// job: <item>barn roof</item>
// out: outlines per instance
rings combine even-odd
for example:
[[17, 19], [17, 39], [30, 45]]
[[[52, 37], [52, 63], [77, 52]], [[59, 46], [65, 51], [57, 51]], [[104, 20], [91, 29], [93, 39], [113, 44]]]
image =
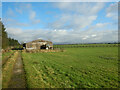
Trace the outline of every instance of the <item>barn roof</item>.
[[48, 42], [53, 43], [50, 41], [39, 39], [35, 40], [34, 40], [30, 42], [27, 43], [38, 42]]

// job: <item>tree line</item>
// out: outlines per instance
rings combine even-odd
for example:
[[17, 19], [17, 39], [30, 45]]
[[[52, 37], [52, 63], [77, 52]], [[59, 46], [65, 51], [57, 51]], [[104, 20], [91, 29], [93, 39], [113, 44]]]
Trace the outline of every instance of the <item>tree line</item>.
[[3, 23], [2, 22], [1, 20], [0, 23], [0, 29], [3, 29], [1, 31], [3, 32], [0, 32], [0, 42], [2, 43], [1, 47], [2, 45], [2, 49], [5, 49], [18, 46], [20, 45], [18, 41], [18, 40], [8, 37], [8, 35], [6, 31], [5, 32], [6, 29]]

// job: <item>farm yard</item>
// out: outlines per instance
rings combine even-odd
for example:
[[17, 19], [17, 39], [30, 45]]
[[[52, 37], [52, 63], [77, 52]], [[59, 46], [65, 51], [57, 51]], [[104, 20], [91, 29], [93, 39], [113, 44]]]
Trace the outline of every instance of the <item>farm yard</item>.
[[[14, 52], [14, 56], [13, 54], [10, 59], [7, 60], [3, 69], [3, 88], [5, 88], [9, 86], [9, 83], [10, 79], [12, 76], [11, 72], [15, 65], [14, 66], [15, 61], [19, 54], [21, 54], [22, 64], [23, 62], [23, 67], [25, 72], [26, 88], [118, 88], [118, 47], [114, 45], [111, 44], [111, 46], [105, 47], [106, 46], [102, 47], [74, 47], [70, 46], [73, 48], [64, 47], [63, 49], [65, 50], [62, 52], [39, 52], [31, 53], [23, 51], [11, 51], [11, 53]], [[57, 46], [62, 47], [61, 45], [56, 46], [59, 47]], [[4, 57], [5, 59], [5, 54]]]

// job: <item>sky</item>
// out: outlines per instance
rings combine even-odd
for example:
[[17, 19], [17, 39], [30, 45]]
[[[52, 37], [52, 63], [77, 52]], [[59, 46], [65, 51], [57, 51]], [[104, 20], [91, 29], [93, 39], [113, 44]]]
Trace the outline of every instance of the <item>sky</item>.
[[64, 44], [85, 43], [91, 43], [112, 42], [117, 42], [118, 40], [118, 3], [116, 2], [2, 2], [2, 20], [6, 28], [9, 37], [17, 39], [20, 42], [27, 42], [38, 39], [50, 40], [51, 41], [55, 44]]

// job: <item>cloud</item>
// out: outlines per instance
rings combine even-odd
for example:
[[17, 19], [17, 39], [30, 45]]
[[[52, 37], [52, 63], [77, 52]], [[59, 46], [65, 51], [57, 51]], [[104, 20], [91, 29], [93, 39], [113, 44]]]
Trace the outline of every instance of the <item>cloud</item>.
[[104, 28], [106, 25], [110, 25], [110, 23], [97, 23], [96, 26], [99, 27]]
[[117, 20], [118, 18], [118, 3], [112, 3], [114, 4], [110, 4], [110, 5], [106, 10], [106, 17], [111, 18]]
[[29, 19], [31, 20], [31, 24], [36, 24], [40, 23], [40, 19], [36, 19], [36, 12], [32, 10], [30, 10], [29, 13]]
[[[36, 12], [32, 9], [32, 5], [28, 3], [26, 4], [27, 3], [25, 3], [19, 4], [19, 5], [18, 9], [19, 7], [19, 12], [22, 11], [26, 12], [29, 16], [30, 21], [31, 19], [32, 24], [36, 24], [41, 22], [40, 21], [39, 19], [36, 19]], [[23, 6], [24, 6], [24, 7], [23, 8]], [[17, 8], [16, 9], [17, 11]]]
[[16, 12], [17, 12], [21, 14], [23, 13], [21, 9], [17, 8], [15, 8]]
[[53, 4], [54, 8], [57, 8], [61, 10], [62, 14], [58, 15], [59, 18], [56, 19], [56, 21], [49, 23], [48, 22], [48, 26], [47, 24], [48, 28], [55, 29], [68, 29], [81, 30], [86, 27], [92, 24], [94, 20], [95, 21], [97, 18], [97, 13], [103, 8], [105, 4], [103, 3], [83, 3], [77, 2], [79, 3], [66, 2], [68, 3], [64, 2], [59, 2], [61, 3], [55, 3]]
[[10, 8], [8, 8], [7, 15], [10, 17], [16, 17], [12, 9]]
[[20, 27], [18, 26], [22, 27], [26, 27], [31, 25], [29, 23], [25, 23], [17, 21], [16, 19], [12, 19], [8, 17], [9, 18], [3, 18], [2, 20], [4, 23], [6, 27]]
[[[49, 30], [43, 29], [31, 30], [33, 29], [29, 30], [23, 30], [19, 28], [7, 28], [7, 32], [9, 33], [9, 36], [19, 40], [21, 42], [28, 42], [39, 38], [47, 40], [51, 40], [54, 44], [59, 44], [63, 43], [61, 44], [80, 43], [89, 43], [106, 42], [114, 42], [116, 41], [117, 43], [118, 37], [118, 31], [113, 29], [110, 29], [106, 30], [102, 28], [105, 27], [105, 24], [107, 28], [109, 24], [104, 23], [103, 25], [99, 23], [100, 24], [97, 24], [93, 26], [90, 27], [92, 28], [89, 28], [83, 31], [70, 30], [62, 29]], [[100, 28], [101, 26], [101, 30], [97, 30], [97, 28]]]
[[31, 20], [34, 20], [35, 16], [36, 18], [36, 13], [34, 11], [30, 11], [30, 16], [29, 16]]
[[[37, 19], [36, 16], [36, 12], [32, 10], [32, 5], [28, 3], [16, 3], [15, 6], [16, 4], [15, 9], [15, 10], [14, 12], [12, 8], [8, 8], [7, 15], [6, 13], [7, 17], [3, 18], [3, 22], [5, 23], [6, 27], [20, 27], [18, 26], [22, 27], [20, 26], [24, 27], [27, 27], [32, 25], [30, 24], [35, 25], [39, 23], [40, 23], [40, 19]], [[27, 19], [26, 17], [26, 21], [28, 18], [28, 22], [23, 22], [18, 19], [12, 17], [16, 17], [19, 18], [20, 17], [21, 18], [24, 14], [29, 16], [28, 17]], [[16, 10], [17, 13], [15, 13]]]
[[[112, 28], [108, 28], [110, 29], [107, 28], [113, 24], [114, 23], [96, 23], [98, 24], [93, 23], [96, 19], [97, 21], [98, 13], [99, 11], [104, 8], [105, 4], [103, 3], [73, 3], [69, 2], [65, 3], [65, 2], [63, 3], [55, 3], [54, 2], [53, 7], [59, 9], [60, 11], [60, 13], [54, 15], [55, 20], [48, 22], [46, 28], [48, 29], [38, 29], [32, 30], [34, 29], [29, 30], [16, 27], [12, 27], [12, 26], [7, 28], [7, 33], [8, 31], [9, 36], [19, 40], [21, 42], [26, 42], [34, 40], [39, 38], [53, 41], [54, 44], [58, 44], [77, 43], [89, 43], [106, 42], [110, 42], [117, 41], [118, 39], [118, 31]], [[23, 14], [24, 9], [29, 16], [27, 17], [30, 19], [30, 23], [24, 24], [23, 26], [31, 25], [35, 24], [40, 23], [40, 20], [36, 18], [37, 13], [32, 9], [32, 5], [30, 4], [25, 4], [25, 8], [24, 6], [21, 10], [23, 10], [22, 13]], [[23, 24], [24, 23], [20, 23], [11, 19], [8, 19], [9, 22], [17, 22], [14, 24], [19, 26]], [[109, 9], [108, 12], [111, 12]], [[19, 10], [18, 13], [21, 13]]]
[[54, 29], [71, 29], [80, 30], [86, 27], [86, 26], [90, 26], [88, 25], [92, 24], [93, 21], [96, 20], [97, 16], [93, 15], [94, 16], [87, 16], [87, 17], [83, 15], [79, 15], [75, 14], [73, 15], [65, 14], [61, 15], [63, 16], [59, 16], [61, 17], [57, 20], [51, 23], [48, 23], [48, 27]]
[[40, 23], [40, 20], [39, 19], [37, 20], [38, 19], [34, 20], [30, 23], [32, 24], [36, 24]]
[[90, 36], [95, 37], [97, 36], [94, 34]]
[[98, 13], [102, 8], [103, 8], [105, 4], [101, 2], [95, 3], [93, 2], [89, 3], [91, 2], [76, 2], [78, 3], [74, 2], [75, 3], [71, 2], [62, 2], [58, 3], [55, 3], [55, 7], [60, 8], [58, 9], [64, 10], [68, 12], [69, 11], [78, 12], [76, 13], [88, 15], [88, 11], [90, 16], [91, 15]]
[[15, 34], [19, 35], [17, 34], [22, 34], [22, 30], [19, 28], [10, 28], [6, 30], [9, 34], [10, 36], [12, 33], [13, 37]]

